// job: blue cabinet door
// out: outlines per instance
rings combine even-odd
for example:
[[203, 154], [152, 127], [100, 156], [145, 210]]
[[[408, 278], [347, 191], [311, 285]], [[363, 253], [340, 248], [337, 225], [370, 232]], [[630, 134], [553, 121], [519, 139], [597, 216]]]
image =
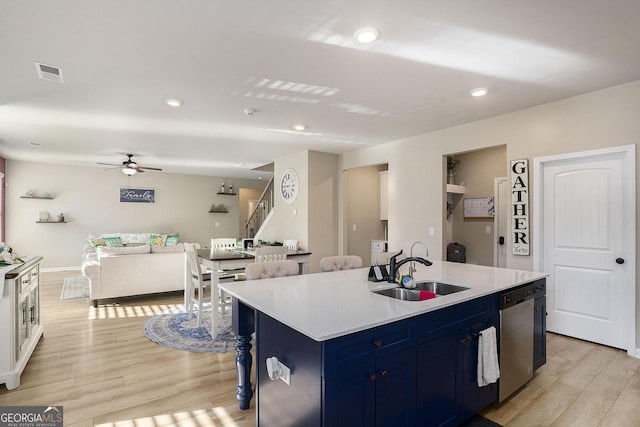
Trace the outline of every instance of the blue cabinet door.
[[533, 365], [534, 371], [546, 363], [546, 297], [542, 296], [534, 300], [534, 358]]
[[363, 426], [394, 427], [415, 426], [416, 374], [416, 348], [411, 348], [332, 376], [325, 379], [325, 403], [323, 425], [327, 427], [342, 426], [346, 427]]
[[457, 402], [458, 384], [459, 355], [463, 331], [459, 329], [422, 344], [418, 346], [417, 375], [417, 388], [416, 417], [419, 422], [415, 425], [432, 426], [454, 426], [459, 424], [457, 420], [458, 406]]
[[376, 360], [376, 381], [375, 412], [376, 420], [375, 425], [379, 427], [415, 426], [416, 384], [416, 347]]
[[376, 389], [375, 362], [370, 362], [366, 364], [332, 376], [324, 379], [324, 407], [323, 426], [332, 427], [373, 426], [375, 421], [375, 395]]
[[492, 326], [496, 328], [496, 332], [499, 333], [499, 315], [494, 316], [472, 323], [465, 329], [466, 335], [462, 341], [461, 374], [461, 390], [462, 394], [461, 399], [462, 404], [460, 413], [461, 419], [467, 419], [490, 403], [496, 401], [498, 397], [498, 390], [497, 383], [490, 384], [482, 387], [478, 386], [477, 379], [478, 353], [479, 335], [483, 330]]

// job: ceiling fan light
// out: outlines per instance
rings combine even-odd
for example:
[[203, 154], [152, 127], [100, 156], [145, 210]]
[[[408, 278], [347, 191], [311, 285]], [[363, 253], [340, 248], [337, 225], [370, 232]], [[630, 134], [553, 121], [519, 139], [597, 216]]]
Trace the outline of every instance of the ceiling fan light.
[[137, 171], [135, 168], [128, 166], [126, 166], [122, 168], [122, 171], [125, 175], [130, 176], [134, 175], [138, 172]]

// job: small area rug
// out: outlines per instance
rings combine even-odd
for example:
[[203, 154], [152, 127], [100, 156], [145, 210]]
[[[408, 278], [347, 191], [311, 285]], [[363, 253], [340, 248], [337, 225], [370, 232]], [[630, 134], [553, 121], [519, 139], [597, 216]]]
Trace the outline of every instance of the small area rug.
[[84, 276], [75, 276], [73, 277], [65, 277], [60, 299], [60, 300], [86, 298], [90, 296], [90, 282], [88, 278]]
[[144, 333], [151, 340], [161, 345], [175, 349], [193, 352], [230, 352], [235, 350], [236, 338], [231, 329], [231, 312], [224, 312], [221, 317], [216, 340], [212, 340], [210, 332], [210, 311], [203, 310], [201, 327], [196, 327], [197, 322], [196, 313], [189, 313], [183, 312], [154, 315], [148, 319], [144, 326]]

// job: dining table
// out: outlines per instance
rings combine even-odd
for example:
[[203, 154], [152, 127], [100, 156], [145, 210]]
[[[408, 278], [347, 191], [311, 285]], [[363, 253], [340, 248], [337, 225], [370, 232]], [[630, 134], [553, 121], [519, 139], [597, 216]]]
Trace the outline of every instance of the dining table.
[[[237, 298], [232, 298], [232, 329], [236, 337], [236, 361], [238, 372], [238, 381], [236, 395], [242, 409], [248, 409], [249, 402], [253, 394], [249, 377], [252, 363], [250, 335], [254, 330], [254, 311], [249, 307], [241, 303]], [[202, 248], [197, 250], [199, 262], [211, 270], [211, 276], [212, 286], [218, 287], [221, 270], [241, 269], [255, 262], [255, 250], [243, 250], [239, 248]], [[298, 262], [301, 274], [308, 274], [311, 252], [302, 250], [287, 250], [287, 258]]]
[[[241, 269], [255, 262], [255, 250], [245, 250], [237, 248], [202, 248], [197, 250], [198, 257], [201, 264], [209, 268], [212, 272], [211, 276], [212, 284], [217, 285], [219, 283], [221, 270], [228, 270]], [[311, 252], [300, 250], [287, 250], [287, 259], [291, 259], [299, 263], [300, 269], [300, 274], [309, 274], [309, 265]]]

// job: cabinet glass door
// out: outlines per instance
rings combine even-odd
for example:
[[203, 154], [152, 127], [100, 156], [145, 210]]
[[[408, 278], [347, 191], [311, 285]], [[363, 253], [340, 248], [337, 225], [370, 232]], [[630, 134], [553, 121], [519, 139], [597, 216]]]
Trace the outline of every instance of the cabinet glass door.
[[22, 352], [29, 339], [30, 328], [29, 311], [29, 293], [24, 293], [26, 294], [21, 295], [18, 306], [18, 322], [17, 351], [16, 357], [18, 360]]

